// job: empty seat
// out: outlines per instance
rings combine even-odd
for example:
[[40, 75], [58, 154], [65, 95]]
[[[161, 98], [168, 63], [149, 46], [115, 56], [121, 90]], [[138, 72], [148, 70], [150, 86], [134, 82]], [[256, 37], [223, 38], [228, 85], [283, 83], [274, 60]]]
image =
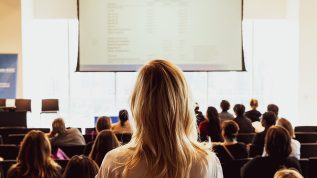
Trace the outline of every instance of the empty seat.
[[19, 150], [19, 146], [10, 144], [2, 144], [4, 145], [0, 145], [0, 156], [5, 160], [15, 160], [17, 158]]
[[296, 126], [295, 128], [295, 132], [317, 132], [317, 126]]
[[[308, 178], [316, 178], [317, 176], [317, 168], [316, 170], [317, 166], [317, 159], [316, 157], [314, 158], [310, 158], [309, 161], [309, 165]], [[306, 175], [305, 178], [307, 177]]]
[[58, 99], [43, 99], [42, 102], [42, 106], [41, 113], [57, 113], [59, 110], [59, 104]]
[[118, 133], [116, 134], [115, 134], [117, 138], [120, 142], [124, 144], [128, 143], [131, 139], [132, 135], [131, 133]]
[[25, 135], [26, 134], [9, 134], [5, 143], [8, 144], [20, 145], [20, 144], [22, 141]]
[[306, 158], [317, 157], [317, 144], [315, 143], [302, 143], [301, 146], [301, 158]]
[[301, 143], [316, 143], [317, 141], [317, 132], [295, 132], [295, 139], [297, 140]]
[[31, 100], [29, 99], [16, 99], [15, 101], [16, 111], [27, 111], [31, 112]]
[[309, 159], [300, 159], [299, 161], [301, 168], [303, 177], [308, 178], [309, 172]]
[[252, 143], [253, 139], [255, 135], [254, 133], [239, 133], [237, 136], [237, 140], [238, 142], [242, 142], [246, 144]]

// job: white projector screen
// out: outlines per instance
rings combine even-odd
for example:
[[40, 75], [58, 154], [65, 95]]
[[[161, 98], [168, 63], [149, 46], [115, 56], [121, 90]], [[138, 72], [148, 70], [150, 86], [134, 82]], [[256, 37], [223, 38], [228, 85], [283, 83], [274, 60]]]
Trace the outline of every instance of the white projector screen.
[[168, 59], [174, 62], [185, 71], [221, 71], [244, 70], [242, 34], [242, 18], [243, 4], [242, 0], [78, 0], [79, 28], [79, 42], [78, 71], [135, 71], [142, 65], [151, 59]]

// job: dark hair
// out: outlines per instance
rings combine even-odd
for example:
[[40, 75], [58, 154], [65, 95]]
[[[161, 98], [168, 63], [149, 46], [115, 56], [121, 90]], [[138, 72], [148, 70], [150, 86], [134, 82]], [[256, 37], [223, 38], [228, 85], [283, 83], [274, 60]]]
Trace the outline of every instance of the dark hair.
[[128, 111], [126, 110], [120, 110], [119, 112], [119, 116], [120, 124], [123, 128], [125, 122], [128, 120], [129, 116]]
[[96, 128], [97, 132], [101, 132], [102, 130], [111, 129], [111, 118], [107, 116], [103, 116], [99, 117], [96, 124]]
[[83, 155], [74, 155], [69, 161], [67, 165], [63, 174], [62, 178], [95, 178], [95, 177], [98, 172], [99, 167], [98, 166], [94, 161]]
[[50, 143], [48, 139], [43, 132], [33, 130], [26, 134], [22, 142], [17, 159], [17, 163], [12, 166], [8, 172], [8, 177], [18, 174], [22, 177], [27, 177], [48, 178], [55, 178], [60, 177], [60, 172], [61, 168], [51, 157], [51, 147]]
[[239, 116], [243, 116], [245, 112], [245, 106], [241, 104], [236, 104], [233, 109], [236, 115]]
[[100, 166], [104, 157], [106, 154], [106, 153], [119, 146], [119, 142], [117, 139], [117, 138], [114, 133], [110, 130], [102, 130], [98, 135], [92, 147], [92, 149], [89, 155], [89, 158], [93, 160]]
[[267, 128], [276, 124], [277, 117], [276, 117], [275, 113], [268, 111], [270, 112], [266, 112], [262, 115], [262, 119], [265, 123], [265, 127]]
[[217, 130], [217, 132], [221, 133], [220, 132], [221, 130], [219, 117], [217, 109], [214, 107], [211, 106], [207, 108], [207, 117], [209, 126], [214, 125], [216, 126]]
[[237, 137], [239, 129], [239, 125], [234, 121], [230, 120], [225, 120], [227, 121], [224, 121], [222, 126], [223, 136], [226, 138], [231, 139], [235, 139]]
[[272, 157], [279, 159], [284, 159], [288, 157], [291, 152], [291, 147], [290, 142], [291, 144], [291, 138], [287, 130], [282, 127], [278, 126], [273, 126], [269, 128], [266, 134], [265, 141], [265, 149], [269, 156]]
[[269, 104], [267, 107], [267, 111], [271, 111], [271, 112], [275, 113], [276, 116], [278, 116], [279, 111], [279, 107], [277, 105], [273, 104]]
[[250, 101], [250, 105], [252, 109], [256, 109], [258, 106], [258, 100], [254, 99], [251, 99]]
[[223, 112], [224, 111], [225, 112], [229, 110], [230, 108], [230, 103], [226, 100], [222, 100], [220, 104], [220, 106]]

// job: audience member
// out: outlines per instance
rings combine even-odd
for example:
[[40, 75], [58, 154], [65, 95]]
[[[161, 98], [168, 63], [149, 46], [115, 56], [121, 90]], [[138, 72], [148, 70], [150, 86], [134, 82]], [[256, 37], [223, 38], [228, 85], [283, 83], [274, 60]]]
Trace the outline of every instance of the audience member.
[[210, 141], [215, 142], [222, 142], [223, 140], [222, 136], [221, 135], [221, 129], [220, 122], [217, 109], [214, 107], [208, 107], [206, 114], [207, 120], [204, 121], [200, 123], [199, 127], [199, 131], [200, 141], [208, 141], [208, 137], [210, 137]]
[[[96, 124], [96, 134], [98, 135], [101, 131], [106, 130], [111, 130], [111, 124], [112, 122], [110, 117], [106, 116], [102, 116], [98, 118]], [[87, 143], [84, 150], [84, 155], [88, 156], [90, 153], [92, 149], [92, 147], [94, 143], [94, 141], [90, 141], [92, 142]]]
[[237, 137], [239, 129], [239, 128], [238, 124], [233, 121], [229, 120], [228, 121], [224, 121], [222, 125], [223, 126], [222, 130], [222, 134], [224, 139], [224, 143], [222, 144], [217, 144], [213, 146], [213, 148], [219, 159], [221, 163], [223, 163], [231, 161], [237, 159], [243, 159], [248, 157], [248, 154], [247, 149], [245, 144], [240, 142], [237, 142]]
[[255, 137], [254, 137], [252, 145], [253, 145], [254, 149], [254, 155], [252, 155], [250, 156], [261, 155], [263, 154], [265, 139], [265, 138], [267, 131], [270, 127], [275, 125], [276, 121], [276, 115], [272, 112], [266, 112], [262, 115], [261, 122], [262, 126], [265, 128], [264, 131], [260, 132], [261, 133], [256, 133]]
[[62, 178], [95, 178], [95, 177], [98, 172], [99, 167], [98, 166], [94, 161], [85, 156], [81, 155], [82, 156], [75, 155], [68, 162], [64, 172]]
[[[294, 130], [291, 123], [286, 119], [285, 118], [281, 118], [276, 121], [276, 125], [280, 126], [286, 129], [290, 135], [291, 139], [291, 144], [292, 152], [290, 154], [291, 157], [297, 157], [295, 158], [300, 159], [300, 142], [292, 138], [294, 138], [295, 137]], [[264, 152], [263, 155], [266, 155], [266, 152]]]
[[35, 131], [34, 130], [26, 134], [22, 142], [17, 159], [17, 163], [12, 166], [11, 167], [8, 172], [8, 178], [60, 178], [61, 174], [61, 168], [51, 157], [51, 148], [50, 143], [48, 139], [43, 132], [39, 131]]
[[282, 169], [278, 171], [277, 171], [274, 176], [274, 178], [304, 178], [299, 172], [293, 169]]
[[273, 104], [269, 104], [267, 107], [267, 111], [269, 112], [273, 112], [276, 116], [278, 118], [279, 111], [279, 107], [277, 105]]
[[222, 100], [220, 104], [220, 106], [222, 110], [219, 114], [219, 119], [220, 117], [221, 122], [227, 120], [233, 120], [234, 118], [234, 116], [230, 113], [228, 111], [230, 108], [230, 103], [226, 100]]
[[245, 110], [245, 106], [241, 104], [236, 104], [234, 107], [234, 111], [236, 115], [236, 118], [234, 120], [238, 125], [240, 129], [239, 128], [239, 133], [254, 133], [254, 129], [252, 125], [251, 120], [247, 118], [244, 116]]
[[254, 99], [251, 99], [250, 103], [251, 109], [252, 110], [247, 111], [245, 114], [245, 116], [249, 118], [252, 122], [260, 121], [260, 119], [259, 119], [262, 114], [257, 110], [258, 104], [258, 100]]
[[201, 178], [207, 177], [212, 178], [223, 178], [221, 165], [215, 154], [196, 141], [197, 139], [196, 121], [194, 117], [191, 100], [185, 78], [179, 68], [175, 65], [168, 61], [162, 60], [153, 60], [142, 67], [137, 77], [135, 87], [132, 93], [130, 103], [132, 114], [134, 118], [136, 129], [133, 134], [131, 142], [121, 147], [114, 149], [106, 154], [96, 178], [113, 177], [122, 177], [137, 178], [141, 177], [188, 178], [190, 177]]
[[301, 173], [301, 168], [298, 160], [294, 157], [289, 157], [291, 150], [291, 139], [287, 130], [282, 127], [278, 126], [273, 126], [268, 129], [267, 134], [265, 140], [265, 148], [268, 156], [264, 157], [257, 156], [259, 157], [254, 158], [244, 165], [241, 169], [241, 178], [269, 178], [273, 177], [276, 171], [282, 168], [293, 168], [299, 170]]
[[119, 122], [113, 125], [112, 127], [112, 131], [115, 133], [132, 133], [132, 131], [129, 120], [127, 119], [129, 119], [129, 115], [127, 110], [120, 110], [119, 113]]
[[110, 130], [102, 130], [98, 135], [95, 141], [94, 142], [92, 149], [89, 155], [89, 158], [93, 160], [100, 166], [104, 157], [106, 154], [108, 152], [113, 149], [118, 147], [119, 146], [119, 142], [117, 139], [117, 138], [114, 133]]
[[195, 113], [197, 124], [198, 127], [200, 123], [206, 120], [203, 114], [199, 109], [200, 109], [198, 104], [196, 101], [195, 105], [196, 105], [194, 110], [195, 112]]
[[85, 140], [83, 136], [77, 128], [70, 128], [66, 129], [64, 121], [62, 118], [58, 118], [54, 120], [52, 124], [52, 131], [49, 136], [50, 137], [51, 145], [54, 146], [59, 146], [78, 145], [86, 145]]

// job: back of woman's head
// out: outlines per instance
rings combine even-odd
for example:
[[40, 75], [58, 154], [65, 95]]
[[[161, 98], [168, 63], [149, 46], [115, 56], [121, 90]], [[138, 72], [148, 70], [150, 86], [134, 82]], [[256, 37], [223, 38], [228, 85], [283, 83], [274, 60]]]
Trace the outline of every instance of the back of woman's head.
[[56, 174], [56, 169], [60, 168], [59, 167], [51, 158], [51, 148], [50, 143], [48, 139], [43, 132], [39, 131], [30, 131], [24, 138], [21, 145], [17, 160], [17, 166], [19, 167], [22, 174], [32, 177], [31, 175], [41, 178], [47, 178], [54, 177], [54, 174]]
[[225, 120], [222, 124], [222, 133], [224, 137], [224, 138], [229, 139], [231, 140], [236, 139], [236, 138], [238, 134], [239, 128], [238, 124], [234, 121], [230, 120], [226, 121]]
[[71, 158], [68, 163], [63, 174], [62, 178], [95, 178], [95, 177], [98, 172], [99, 167], [98, 166], [94, 161], [90, 159], [85, 156], [81, 155], [81, 156], [76, 155]]
[[277, 171], [274, 176], [274, 178], [303, 178], [303, 176], [297, 171], [293, 169], [284, 169]]
[[287, 119], [283, 118], [281, 118], [276, 121], [276, 125], [280, 126], [286, 129], [291, 137], [292, 138], [295, 136], [293, 127], [291, 123], [291, 121], [290, 123]]
[[272, 157], [280, 159], [284, 159], [288, 157], [291, 152], [291, 148], [290, 144], [291, 140], [290, 136], [287, 130], [282, 127], [278, 126], [273, 126], [269, 128], [266, 134], [265, 141], [265, 147], [266, 151], [270, 157]]
[[252, 109], [256, 109], [258, 106], [258, 100], [256, 99], [251, 99], [250, 101], [250, 105]]
[[215, 125], [219, 132], [220, 130], [220, 124], [219, 115], [217, 109], [214, 107], [211, 106], [207, 108], [207, 114], [206, 112], [207, 118], [210, 124]]
[[230, 108], [230, 103], [226, 100], [222, 100], [220, 104], [220, 106], [222, 110], [222, 111], [227, 112]]
[[194, 104], [190, 100], [188, 88], [186, 81], [180, 69], [169, 61], [163, 60], [154, 60], [142, 67], [137, 78], [134, 90], [131, 97], [131, 107], [132, 115], [135, 121], [136, 130], [133, 134], [132, 142], [129, 144], [136, 148], [131, 158], [126, 164], [125, 171], [135, 166], [140, 160], [140, 154], [145, 159], [148, 167], [147, 177], [164, 177], [168, 178], [181, 177], [185, 178], [189, 176], [189, 168], [193, 160], [203, 157], [208, 153], [199, 147], [197, 141], [197, 133], [193, 111]]
[[92, 147], [91, 153], [89, 154], [89, 158], [93, 160], [100, 166], [104, 157], [106, 154], [108, 152], [113, 149], [118, 147], [119, 146], [119, 142], [117, 139], [117, 138], [114, 133], [110, 130], [102, 130], [98, 135]]
[[101, 132], [103, 130], [111, 129], [111, 118], [107, 116], [103, 116], [99, 117], [96, 124], [96, 128], [97, 132]]
[[120, 125], [123, 126], [124, 126], [124, 124], [128, 119], [129, 118], [128, 111], [126, 110], [121, 110], [119, 111], [119, 115]]
[[233, 109], [236, 115], [239, 116], [243, 116], [245, 112], [245, 106], [241, 104], [236, 104]]

